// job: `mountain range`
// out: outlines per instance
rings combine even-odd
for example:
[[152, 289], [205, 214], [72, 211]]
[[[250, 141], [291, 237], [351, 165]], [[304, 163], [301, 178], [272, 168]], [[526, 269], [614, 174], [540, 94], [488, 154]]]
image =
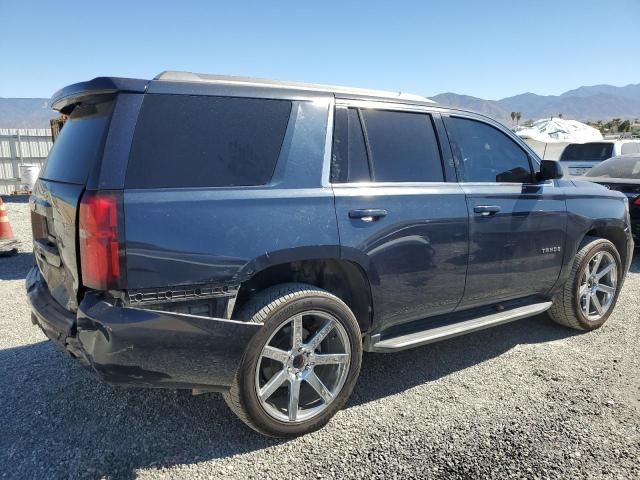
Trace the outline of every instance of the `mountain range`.
[[[526, 93], [497, 100], [487, 100], [471, 96], [454, 93], [443, 93], [429, 97], [440, 104], [473, 110], [490, 116], [508, 125], [511, 123], [510, 112], [517, 111], [522, 113], [521, 124], [524, 120], [563, 115], [563, 117], [584, 121], [609, 120], [613, 118], [640, 118], [640, 83], [619, 87], [608, 85], [583, 86], [556, 96], [544, 96], [531, 93]], [[48, 99], [40, 98], [0, 98], [0, 128], [25, 128], [48, 127], [50, 118], [54, 118], [58, 115], [48, 107]]]
[[570, 90], [557, 96], [544, 96], [531, 93], [526, 93], [497, 100], [489, 100], [453, 93], [444, 93], [430, 97], [435, 101], [442, 104], [474, 110], [492, 117], [509, 125], [511, 121], [510, 115], [512, 111], [521, 112], [522, 117], [521, 121], [561, 115], [565, 118], [586, 121], [609, 120], [613, 118], [640, 118], [640, 84], [633, 84], [622, 87], [606, 85], [585, 86]]
[[49, 120], [58, 116], [57, 112], [53, 111], [49, 106], [49, 100], [42, 98], [4, 98], [0, 97], [0, 128], [40, 128], [49, 127]]

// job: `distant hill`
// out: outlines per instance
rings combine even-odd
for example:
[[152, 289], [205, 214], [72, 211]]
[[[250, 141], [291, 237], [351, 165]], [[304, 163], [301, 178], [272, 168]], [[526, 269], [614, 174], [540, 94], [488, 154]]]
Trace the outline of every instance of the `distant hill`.
[[614, 118], [640, 118], [640, 84], [634, 84], [621, 87], [609, 85], [583, 86], [556, 96], [543, 96], [532, 93], [526, 93], [494, 101], [452, 93], [445, 93], [429, 97], [441, 104], [474, 110], [494, 118], [506, 124], [511, 123], [510, 112], [517, 111], [522, 113], [522, 121], [528, 119], [536, 119], [545, 117], [556, 116], [561, 113], [564, 118], [576, 119], [581, 121], [598, 120], [608, 120]]
[[640, 99], [640, 84], [632, 84], [622, 87], [617, 87], [604, 84], [605, 85], [586, 86], [580, 87], [576, 89], [565, 92], [560, 96], [574, 96], [587, 97], [592, 95], [603, 94], [613, 95], [630, 98]]
[[529, 93], [503, 99], [497, 102], [508, 111], [521, 111], [524, 118], [538, 118], [550, 116], [556, 116], [561, 112], [565, 118], [571, 118], [584, 121], [589, 120], [608, 120], [615, 117], [626, 118], [640, 117], [640, 98], [625, 97], [617, 94], [600, 93], [589, 95], [578, 95], [542, 96]]
[[460, 108], [473, 110], [484, 114], [503, 122], [510, 121], [510, 113], [496, 101], [490, 100], [486, 100], [466, 95], [461, 95], [454, 93], [449, 92], [430, 97], [434, 101], [441, 104]]
[[[449, 92], [430, 97], [435, 101], [442, 104], [477, 111], [509, 125], [511, 124], [510, 112], [519, 110], [522, 114], [521, 124], [524, 120], [555, 116], [561, 113], [564, 118], [586, 121], [593, 120], [609, 120], [613, 118], [640, 118], [640, 84], [632, 84], [621, 87], [606, 85], [583, 86], [566, 92], [557, 96], [544, 96], [531, 93], [525, 93], [495, 101]], [[58, 115], [48, 107], [48, 99], [38, 98], [0, 98], [0, 128], [23, 128], [48, 127], [50, 118], [54, 118]]]
[[49, 120], [58, 116], [57, 112], [53, 111], [49, 106], [49, 100], [42, 98], [4, 98], [0, 97], [0, 128], [42, 128], [50, 126]]

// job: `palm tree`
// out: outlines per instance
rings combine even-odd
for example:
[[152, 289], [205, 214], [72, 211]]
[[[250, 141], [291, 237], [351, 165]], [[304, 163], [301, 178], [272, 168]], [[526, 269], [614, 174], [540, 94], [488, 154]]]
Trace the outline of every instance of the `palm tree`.
[[512, 111], [510, 114], [512, 120], [512, 124], [515, 123], [516, 114], [517, 113]]
[[518, 125], [520, 120], [522, 116], [521, 112], [515, 112], [516, 124]]

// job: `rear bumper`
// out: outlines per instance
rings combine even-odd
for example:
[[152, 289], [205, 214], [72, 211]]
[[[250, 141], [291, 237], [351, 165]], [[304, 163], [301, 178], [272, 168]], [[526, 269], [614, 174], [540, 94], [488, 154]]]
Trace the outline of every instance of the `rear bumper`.
[[198, 388], [208, 390], [226, 390], [231, 384], [248, 343], [261, 326], [253, 323], [115, 306], [105, 301], [97, 293], [87, 293], [80, 304], [77, 315], [64, 309], [52, 298], [38, 268], [34, 267], [28, 274], [26, 285], [33, 318], [49, 338], [85, 365], [89, 366], [104, 380], [110, 383], [123, 385], [170, 388]]

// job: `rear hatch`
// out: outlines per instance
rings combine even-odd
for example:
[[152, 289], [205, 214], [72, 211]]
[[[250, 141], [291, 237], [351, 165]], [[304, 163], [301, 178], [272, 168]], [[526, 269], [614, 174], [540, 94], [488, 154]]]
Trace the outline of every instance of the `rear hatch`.
[[80, 282], [78, 235], [78, 210], [80, 201], [92, 171], [99, 167], [114, 106], [114, 95], [100, 95], [91, 97], [75, 106], [55, 142], [33, 191], [31, 199], [31, 218], [33, 234], [35, 260], [48, 286], [50, 293], [59, 304], [71, 311], [76, 311], [78, 306], [78, 293]]
[[581, 144], [569, 144], [564, 150], [560, 158], [560, 162], [562, 162], [566, 172], [570, 175], [583, 175], [600, 162], [612, 157], [614, 153], [614, 144], [610, 142], [592, 142]]

